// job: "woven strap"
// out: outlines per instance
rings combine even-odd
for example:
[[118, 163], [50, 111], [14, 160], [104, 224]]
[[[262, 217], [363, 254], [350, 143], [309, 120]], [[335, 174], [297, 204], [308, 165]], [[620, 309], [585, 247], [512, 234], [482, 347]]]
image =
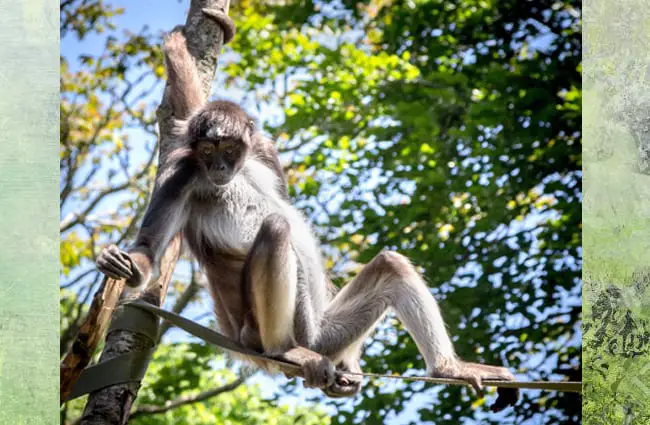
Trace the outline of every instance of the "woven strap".
[[123, 354], [101, 362], [85, 369], [80, 376], [67, 399], [68, 401], [76, 398], [113, 385], [122, 384], [130, 382], [140, 382], [143, 378], [146, 372], [154, 347], [146, 351], [136, 351]]

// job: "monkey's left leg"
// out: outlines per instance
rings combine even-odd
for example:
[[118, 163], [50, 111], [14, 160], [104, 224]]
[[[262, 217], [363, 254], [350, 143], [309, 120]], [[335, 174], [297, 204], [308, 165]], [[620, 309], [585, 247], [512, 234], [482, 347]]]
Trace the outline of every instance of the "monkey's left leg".
[[[240, 339], [245, 346], [257, 349], [261, 348], [267, 356], [278, 357], [298, 364], [302, 369], [300, 374], [305, 380], [305, 387], [325, 388], [335, 381], [335, 367], [326, 357], [305, 347], [298, 344], [298, 340], [304, 339], [300, 335], [310, 334], [315, 335], [316, 319], [299, 320], [295, 317], [309, 318], [314, 317], [310, 306], [299, 293], [297, 270], [297, 260], [290, 243], [290, 225], [284, 217], [272, 213], [263, 222], [248, 255], [243, 272], [246, 295], [246, 307], [251, 309], [241, 330]], [[296, 329], [296, 321], [301, 327], [310, 329]], [[292, 371], [286, 370], [286, 375], [293, 375]], [[271, 365], [264, 367], [269, 369]]]
[[375, 326], [389, 308], [393, 309], [415, 341], [425, 360], [429, 374], [436, 377], [464, 379], [480, 392], [482, 379], [513, 380], [513, 375], [505, 368], [466, 362], [457, 358], [450, 338], [447, 332], [437, 303], [424, 281], [406, 257], [394, 252], [386, 252], [381, 253], [366, 266], [362, 270], [356, 278], [339, 292], [326, 311], [317, 342], [313, 349], [336, 362], [352, 358], [360, 353], [360, 345], [365, 337]]

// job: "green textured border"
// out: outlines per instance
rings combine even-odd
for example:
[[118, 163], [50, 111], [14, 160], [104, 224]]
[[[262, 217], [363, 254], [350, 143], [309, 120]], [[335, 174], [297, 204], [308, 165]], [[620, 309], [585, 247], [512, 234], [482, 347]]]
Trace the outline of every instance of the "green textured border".
[[59, 276], [58, 241], [59, 202], [58, 198], [59, 90], [59, 25], [58, 2], [50, 0], [0, 0], [0, 280], [0, 425], [58, 424], [58, 380], [59, 349], [58, 280]]
[[[585, 333], [583, 351], [585, 390], [583, 408], [585, 424], [606, 423], [650, 423], [650, 358], [646, 355], [625, 358], [620, 352], [631, 350], [620, 345], [621, 335], [627, 333], [623, 318], [630, 311], [635, 334], [642, 335], [643, 322], [650, 323], [650, 289], [647, 278], [640, 278], [639, 271], [650, 267], [650, 159], [643, 160], [637, 145], [638, 141], [650, 148], [650, 10], [648, 0], [591, 0], [584, 2], [583, 21], [583, 191], [584, 195], [583, 210], [583, 307], [585, 323], [591, 330]], [[604, 344], [594, 337], [595, 329], [608, 329]], [[595, 300], [599, 300], [598, 317], [591, 320]], [[614, 297], [608, 288], [617, 288], [620, 295]], [[616, 356], [606, 353], [609, 348], [618, 350]], [[603, 320], [603, 311], [612, 314]], [[645, 173], [636, 172], [645, 168]]]

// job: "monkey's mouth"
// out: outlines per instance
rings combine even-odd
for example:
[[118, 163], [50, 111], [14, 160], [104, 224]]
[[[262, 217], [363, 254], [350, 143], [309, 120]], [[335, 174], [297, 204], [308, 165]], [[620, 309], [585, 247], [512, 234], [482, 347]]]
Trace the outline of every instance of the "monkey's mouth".
[[228, 184], [232, 181], [233, 177], [229, 175], [221, 176], [215, 176], [213, 175], [209, 177], [209, 181], [214, 185], [219, 187], [224, 186]]

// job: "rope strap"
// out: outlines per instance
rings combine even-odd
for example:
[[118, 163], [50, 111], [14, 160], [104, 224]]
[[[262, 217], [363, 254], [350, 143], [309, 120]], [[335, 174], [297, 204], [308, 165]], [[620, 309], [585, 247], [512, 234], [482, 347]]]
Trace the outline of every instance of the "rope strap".
[[[272, 358], [255, 351], [245, 348], [238, 343], [211, 329], [176, 314], [141, 301], [136, 301], [131, 304], [159, 316], [196, 337], [226, 349], [280, 364], [284, 366], [300, 370], [299, 366], [282, 359]], [[582, 382], [558, 381], [527, 381], [523, 382], [517, 381], [483, 380], [482, 385], [490, 387], [513, 388], [547, 390], [581, 393], [582, 389]], [[383, 374], [346, 372], [339, 372], [345, 375], [351, 375], [375, 378], [385, 378], [400, 379], [412, 381], [422, 381], [439, 384], [454, 385], [468, 385], [467, 381], [457, 379], [439, 378], [420, 376], [383, 375]]]
[[[278, 364], [284, 367], [300, 371], [300, 366], [284, 359], [269, 357], [256, 351], [248, 349], [227, 337], [215, 331], [174, 313], [165, 310], [143, 301], [137, 300], [123, 304], [121, 313], [111, 324], [110, 330], [126, 329], [146, 335], [155, 342], [158, 328], [152, 333], [153, 327], [149, 328], [145, 325], [143, 329], [134, 330], [134, 323], [151, 323], [151, 319], [142, 317], [142, 312], [148, 316], [155, 315], [196, 337], [227, 350], [262, 359]], [[102, 388], [121, 383], [139, 381], [143, 378], [153, 349], [148, 351], [126, 353], [85, 369], [73, 390], [69, 400]], [[489, 387], [511, 388], [582, 393], [582, 382], [560, 381], [517, 381], [483, 380], [482, 385]], [[469, 385], [467, 381], [456, 379], [439, 378], [420, 376], [407, 376], [337, 371], [343, 375], [398, 379], [410, 381], [422, 381], [436, 384], [453, 385]]]

